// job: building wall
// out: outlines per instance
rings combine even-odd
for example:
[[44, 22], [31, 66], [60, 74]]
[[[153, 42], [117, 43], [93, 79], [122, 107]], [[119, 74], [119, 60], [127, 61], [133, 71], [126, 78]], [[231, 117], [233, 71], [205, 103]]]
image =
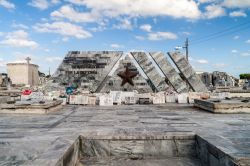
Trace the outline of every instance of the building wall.
[[29, 68], [27, 64], [28, 63], [10, 63], [8, 64], [7, 65], [7, 71], [8, 75], [12, 82], [12, 84], [22, 84], [34, 86], [34, 85], [38, 85], [39, 83], [38, 66], [33, 64], [29, 64]]
[[28, 84], [34, 86], [34, 85], [38, 85], [39, 84], [39, 80], [38, 67], [37, 65], [30, 64], [29, 67], [29, 79]]

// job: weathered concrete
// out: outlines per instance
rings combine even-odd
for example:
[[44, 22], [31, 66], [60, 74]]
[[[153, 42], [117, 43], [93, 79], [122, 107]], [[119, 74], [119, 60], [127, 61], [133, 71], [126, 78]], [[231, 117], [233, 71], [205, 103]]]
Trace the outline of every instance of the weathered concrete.
[[173, 67], [168, 61], [164, 54], [161, 52], [149, 52], [150, 55], [159, 67], [165, 76], [166, 78], [176, 91], [176, 92], [180, 93], [184, 92], [188, 92], [188, 87], [187, 87], [185, 82], [182, 80], [180, 76]]
[[55, 101], [45, 101], [45, 103], [41, 103], [28, 101], [17, 102], [14, 104], [1, 104], [0, 107], [0, 113], [7, 113], [14, 114], [12, 113], [21, 114], [45, 114], [60, 110], [62, 107], [62, 105], [61, 105], [63, 101], [59, 100]]
[[[210, 166], [225, 165], [249, 165], [250, 161], [250, 146], [249, 142], [250, 138], [250, 114], [214, 114], [194, 108], [189, 105], [166, 104], [162, 105], [130, 105], [122, 106], [100, 107], [66, 106], [60, 111], [45, 115], [0, 114], [0, 165], [23, 165], [27, 166], [64, 165], [70, 165], [70, 163], [74, 163], [79, 152], [79, 138], [83, 137], [88, 140], [95, 139], [106, 139], [117, 140], [124, 138], [131, 140], [138, 138], [143, 139], [166, 140], [188, 138], [196, 139], [198, 144], [197, 156], [201, 156], [202, 162], [206, 163]], [[174, 158], [169, 158], [169, 162], [176, 162]], [[184, 151], [190, 148], [180, 148]], [[152, 159], [150, 162], [158, 163]], [[141, 161], [134, 161], [136, 163]]]
[[165, 78], [160, 75], [153, 64], [148, 58], [145, 52], [131, 52], [132, 55], [140, 66], [144, 72], [151, 81], [156, 89], [156, 91], [165, 91], [168, 86], [165, 81]]
[[222, 100], [216, 99], [210, 99], [206, 100], [196, 99], [194, 101], [194, 105], [199, 108], [209, 111], [213, 113], [225, 113], [223, 114], [232, 113], [250, 113], [250, 99], [243, 99], [234, 98], [236, 99], [232, 99], [226, 100], [227, 99]]
[[[101, 90], [101, 92], [118, 91], [131, 91], [135, 90], [139, 92], [140, 93], [145, 93], [152, 92], [152, 88], [148, 85], [149, 80], [147, 80], [142, 76], [137, 68], [134, 64], [132, 58], [127, 55], [123, 58], [125, 59], [120, 60], [117, 68], [112, 75], [107, 77], [105, 80], [105, 85]], [[139, 73], [131, 80], [133, 80], [134, 86], [133, 86], [128, 83], [124, 84], [126, 85], [121, 86], [122, 82], [122, 80], [117, 74], [124, 71], [126, 68], [127, 66], [129, 70], [130, 71]]]
[[195, 72], [192, 67], [183, 55], [182, 55], [178, 52], [171, 53], [169, 52], [168, 54], [175, 64], [179, 70], [183, 75], [186, 79], [190, 86], [193, 90], [193, 91], [198, 92], [204, 92], [208, 91], [205, 85], [201, 80], [197, 74]]
[[[82, 52], [78, 51], [70, 51], [65, 57], [63, 61], [59, 66], [57, 70], [53, 75], [51, 79], [56, 83], [60, 85], [58, 88], [61, 86], [76, 85], [85, 89], [95, 92], [99, 92], [105, 84], [105, 81], [108, 75], [114, 66], [121, 57], [123, 52], [117, 51], [86, 51]], [[47, 86], [50, 87], [49, 83]]]

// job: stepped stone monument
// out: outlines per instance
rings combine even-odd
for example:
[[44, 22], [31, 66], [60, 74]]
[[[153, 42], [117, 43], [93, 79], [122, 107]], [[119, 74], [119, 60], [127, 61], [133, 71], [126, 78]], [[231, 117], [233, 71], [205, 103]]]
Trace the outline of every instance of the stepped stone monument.
[[85, 89], [87, 89], [93, 92], [96, 92], [98, 88], [102, 83], [116, 63], [121, 57], [122, 56], [122, 52], [114, 51], [90, 51], [86, 52], [74, 51], [70, 51], [64, 59], [62, 63], [57, 70], [53, 77], [54, 82], [58, 82], [60, 85], [67, 86], [76, 86], [81, 87]]
[[[71, 51], [66, 56], [52, 77], [53, 83], [58, 84], [58, 87], [65, 87], [70, 86], [93, 92], [122, 91], [131, 91], [135, 90], [141, 93], [155, 92], [166, 91], [171, 85], [177, 93], [184, 93], [189, 91], [188, 85], [196, 92], [201, 92], [208, 91], [206, 87], [184, 56], [178, 53], [168, 53], [171, 58], [179, 70], [178, 72], [167, 59], [167, 57], [161, 52], [152, 52], [148, 55], [144, 52], [132, 52], [124, 56], [123, 57], [123, 52], [117, 51], [86, 51], [82, 52], [78, 51]], [[126, 73], [131, 75], [131, 77], [124, 77]], [[131, 73], [136, 73], [132, 77]], [[185, 76], [181, 78], [180, 74]]]
[[165, 76], [167, 80], [178, 93], [184, 92], [188, 92], [188, 87], [187, 87], [185, 82], [181, 79], [180, 75], [178, 74], [174, 68], [170, 63], [162, 52], [149, 52], [150, 56], [152, 57], [155, 62], [159, 67]]
[[131, 52], [131, 53], [136, 60], [137, 62], [145, 73], [146, 73], [147, 77], [150, 79], [154, 86], [157, 92], [158, 91], [163, 91], [167, 89], [169, 87], [166, 82], [164, 77], [161, 76], [153, 64], [152, 61], [149, 60], [146, 54], [147, 53], [141, 52]]
[[193, 91], [198, 92], [204, 92], [208, 91], [206, 86], [205, 85], [201, 80], [200, 78], [195, 72], [192, 67], [189, 63], [185, 57], [178, 52], [173, 52], [175, 53], [168, 53], [168, 54], [175, 64], [179, 70], [183, 75], [188, 83], [192, 89]]
[[[149, 85], [153, 84], [148, 79], [143, 77], [140, 73], [136, 66], [134, 64], [132, 60], [129, 56], [125, 56], [125, 58], [120, 60], [117, 68], [112, 75], [109, 75], [105, 81], [105, 83], [103, 87], [99, 87], [102, 89], [99, 91], [104, 92], [106, 92], [110, 90], [113, 91], [129, 91], [136, 90], [140, 93], [145, 93], [152, 92], [152, 87]], [[128, 70], [133, 72], [137, 72], [137, 74], [133, 79], [134, 86], [128, 83], [127, 83], [122, 86], [121, 87], [122, 81], [123, 81], [121, 77], [118, 76], [119, 73], [124, 71], [127, 67], [128, 69]]]

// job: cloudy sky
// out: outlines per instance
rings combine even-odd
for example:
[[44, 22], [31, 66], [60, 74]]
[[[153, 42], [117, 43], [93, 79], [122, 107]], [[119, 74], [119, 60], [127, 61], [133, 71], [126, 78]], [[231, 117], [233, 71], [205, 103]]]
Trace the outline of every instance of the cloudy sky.
[[49, 67], [53, 72], [69, 50], [120, 50], [126, 52], [133, 50], [154, 51], [161, 51], [165, 52], [172, 51], [178, 46], [183, 46], [185, 39], [189, 37], [190, 43], [190, 62], [197, 71], [225, 71], [235, 76], [244, 72], [250, 72], [250, 0], [142, 0], [29, 0], [0, 0], [0, 71], [4, 73], [6, 62], [21, 61], [28, 56], [32, 58], [32, 62], [38, 64], [42, 72], [48, 73]]

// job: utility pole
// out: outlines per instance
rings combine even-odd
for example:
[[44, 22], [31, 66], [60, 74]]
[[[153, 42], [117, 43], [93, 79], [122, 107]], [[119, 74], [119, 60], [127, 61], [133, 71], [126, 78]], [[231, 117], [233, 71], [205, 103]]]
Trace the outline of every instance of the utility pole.
[[186, 56], [187, 62], [189, 59], [189, 54], [188, 56], [189, 52], [189, 48], [188, 50], [189, 45], [189, 41], [187, 37], [185, 43], [185, 46], [182, 47], [186, 50]]

